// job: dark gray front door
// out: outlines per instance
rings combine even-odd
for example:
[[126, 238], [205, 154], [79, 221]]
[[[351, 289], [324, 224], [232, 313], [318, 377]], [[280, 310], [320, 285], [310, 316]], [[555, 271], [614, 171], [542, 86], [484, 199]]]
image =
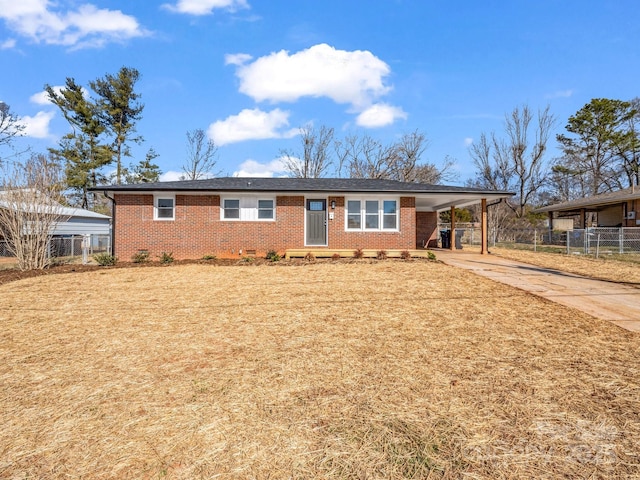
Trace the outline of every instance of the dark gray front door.
[[326, 199], [308, 199], [306, 205], [306, 245], [327, 245], [326, 228]]

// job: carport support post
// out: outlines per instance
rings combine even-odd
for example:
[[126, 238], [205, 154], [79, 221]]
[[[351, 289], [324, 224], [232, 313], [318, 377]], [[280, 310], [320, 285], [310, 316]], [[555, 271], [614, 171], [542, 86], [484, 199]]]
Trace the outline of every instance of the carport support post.
[[451, 206], [451, 219], [450, 240], [450, 250], [455, 250], [456, 247], [455, 242], [455, 206]]
[[481, 201], [481, 254], [486, 255], [488, 252], [488, 246], [487, 223], [487, 201], [485, 197]]

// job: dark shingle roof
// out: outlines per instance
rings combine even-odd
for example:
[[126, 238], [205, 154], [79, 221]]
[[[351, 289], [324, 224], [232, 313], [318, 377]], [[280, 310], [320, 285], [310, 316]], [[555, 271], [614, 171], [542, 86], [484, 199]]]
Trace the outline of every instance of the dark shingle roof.
[[128, 185], [94, 187], [90, 190], [119, 192], [172, 191], [194, 192], [199, 191], [219, 191], [230, 192], [234, 191], [283, 192], [336, 192], [367, 193], [371, 192], [400, 193], [502, 193], [506, 196], [512, 194], [508, 192], [462, 187], [402, 182], [391, 180], [368, 179], [332, 178], [258, 178], [236, 177], [224, 177], [207, 179], [134, 184]]
[[613, 192], [610, 192], [561, 203], [551, 205], [536, 209], [535, 212], [570, 211], [583, 208], [587, 209], [602, 206], [620, 203], [636, 199], [640, 199], [640, 188], [636, 187], [629, 187], [629, 188]]

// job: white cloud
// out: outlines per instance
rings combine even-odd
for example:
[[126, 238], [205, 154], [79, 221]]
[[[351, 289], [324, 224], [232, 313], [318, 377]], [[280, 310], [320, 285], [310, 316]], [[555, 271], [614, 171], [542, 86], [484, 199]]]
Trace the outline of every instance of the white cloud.
[[250, 8], [246, 0], [178, 0], [177, 4], [163, 4], [162, 6], [166, 9], [176, 13], [189, 14], [198, 16], [212, 14], [215, 9], [225, 9], [229, 11], [235, 11], [244, 8]]
[[[46, 90], [37, 93], [32, 95], [29, 100], [33, 103], [39, 105], [50, 105], [52, 104], [49, 98]], [[53, 86], [54, 93], [60, 94], [61, 89], [65, 86]]]
[[2, 50], [11, 49], [15, 47], [17, 42], [16, 41], [15, 39], [8, 39], [0, 43], [0, 50]]
[[236, 54], [226, 54], [224, 58], [225, 58], [225, 65], [235, 65], [239, 66], [244, 64], [249, 61], [253, 58], [251, 55], [242, 53]]
[[[388, 65], [368, 51], [352, 51], [338, 50], [326, 44], [319, 44], [293, 54], [284, 50], [259, 58], [250, 63], [242, 63], [237, 66], [236, 74], [240, 80], [239, 91], [258, 101], [283, 102], [294, 102], [303, 97], [327, 97], [340, 104], [349, 104], [359, 111], [365, 109], [376, 99], [388, 93], [391, 88], [384, 84], [384, 79], [391, 73]], [[229, 56], [233, 59], [242, 58]]]
[[161, 174], [159, 177], [159, 181], [165, 182], [170, 181], [178, 181], [182, 179], [181, 177], [184, 175], [184, 172], [172, 171], [171, 170]]
[[228, 116], [225, 120], [216, 121], [208, 127], [208, 135], [218, 146], [248, 140], [276, 138], [291, 138], [299, 133], [298, 129], [282, 130], [289, 126], [289, 112], [277, 108], [269, 112], [265, 112], [259, 109], [244, 109], [237, 115]]
[[464, 146], [467, 147], [471, 146], [473, 143], [473, 138], [469, 137], [466, 137], [464, 140]]
[[545, 98], [551, 99], [554, 98], [568, 98], [572, 96], [574, 92], [571, 88], [566, 90], [561, 90], [545, 95]]
[[44, 112], [40, 111], [34, 116], [24, 116], [19, 118], [19, 123], [25, 126], [24, 132], [25, 136], [34, 138], [43, 139], [52, 138], [52, 135], [49, 131], [49, 125], [55, 114], [55, 112]]
[[357, 125], [364, 127], [371, 128], [381, 127], [392, 124], [397, 119], [406, 119], [407, 115], [401, 108], [386, 104], [381, 103], [379, 104], [375, 104], [368, 108], [358, 115], [356, 121]]
[[[163, 182], [176, 181], [181, 181], [185, 180], [185, 172], [181, 171], [176, 171], [170, 170], [163, 173], [159, 176], [159, 181]], [[215, 178], [215, 175], [210, 173], [204, 173], [200, 176], [200, 180], [201, 179]]]
[[[39, 105], [53, 105], [49, 98], [46, 90], [34, 94], [28, 99], [33, 103]], [[64, 86], [53, 86], [52, 88], [56, 94], [60, 94], [61, 90], [67, 87]], [[86, 88], [82, 87], [81, 88], [84, 98], [89, 99], [90, 92]]]
[[261, 163], [251, 159], [248, 159], [241, 164], [239, 170], [233, 173], [233, 177], [264, 177], [285, 176], [285, 171], [283, 162], [279, 159], [275, 159], [267, 163]]
[[0, 18], [4, 19], [10, 29], [37, 42], [42, 42], [48, 44], [68, 46], [76, 48], [101, 46], [110, 41], [120, 41], [149, 34], [139, 24], [135, 17], [123, 13], [119, 10], [100, 9], [91, 4], [81, 4], [76, 10], [62, 11], [54, 11], [52, 8], [64, 3], [62, 1], [54, 3], [47, 0], [0, 0]]

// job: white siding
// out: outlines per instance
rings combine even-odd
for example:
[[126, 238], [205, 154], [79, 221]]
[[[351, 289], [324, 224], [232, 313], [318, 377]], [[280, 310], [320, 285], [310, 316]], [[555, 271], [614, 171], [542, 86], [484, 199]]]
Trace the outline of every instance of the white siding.
[[65, 222], [59, 223], [53, 231], [53, 235], [81, 235], [85, 234], [108, 235], [110, 232], [110, 218], [90, 218], [72, 217]]

